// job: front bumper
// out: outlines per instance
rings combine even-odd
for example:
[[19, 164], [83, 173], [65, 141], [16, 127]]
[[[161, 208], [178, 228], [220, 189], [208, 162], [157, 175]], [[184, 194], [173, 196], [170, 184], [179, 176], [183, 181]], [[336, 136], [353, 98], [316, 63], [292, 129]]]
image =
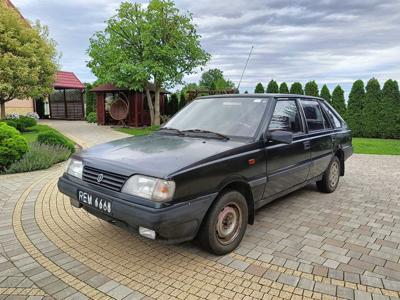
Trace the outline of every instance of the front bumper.
[[[154, 230], [159, 238], [168, 240], [172, 242], [180, 242], [193, 239], [196, 235], [203, 219], [217, 194], [213, 194], [159, 208], [151, 207], [140, 204], [138, 204], [133, 196], [130, 200], [122, 199], [117, 195], [121, 193], [100, 188], [79, 180], [71, 180], [66, 176], [59, 178], [58, 185], [59, 191], [70, 197], [75, 204], [79, 203], [79, 207], [82, 206], [90, 213], [107, 221], [117, 221], [122, 222], [136, 229], [140, 226]], [[111, 216], [103, 213], [83, 204], [78, 201], [78, 190], [82, 190], [91, 193], [103, 196], [113, 202], [112, 207], [113, 211]]]

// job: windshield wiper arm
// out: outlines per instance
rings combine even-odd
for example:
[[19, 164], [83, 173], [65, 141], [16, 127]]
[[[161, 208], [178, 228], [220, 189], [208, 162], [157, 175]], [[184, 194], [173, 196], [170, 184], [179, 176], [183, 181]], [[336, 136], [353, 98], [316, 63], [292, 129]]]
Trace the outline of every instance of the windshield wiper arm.
[[229, 137], [220, 133], [207, 130], [197, 129], [191, 129], [187, 130], [183, 130], [182, 132], [185, 133], [196, 133], [211, 134], [216, 136], [222, 139], [230, 140], [229, 139]]
[[162, 127], [158, 130], [160, 131], [164, 130], [169, 131], [173, 131], [178, 134], [180, 135], [184, 135], [184, 133], [180, 130], [175, 128], [169, 127]]

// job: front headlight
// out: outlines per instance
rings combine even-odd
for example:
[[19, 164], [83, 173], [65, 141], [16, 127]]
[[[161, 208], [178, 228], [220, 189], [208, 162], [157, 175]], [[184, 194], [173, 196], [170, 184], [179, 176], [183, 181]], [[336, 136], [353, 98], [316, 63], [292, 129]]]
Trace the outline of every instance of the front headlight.
[[175, 189], [175, 182], [156, 178], [139, 175], [134, 175], [127, 180], [122, 189], [122, 192], [128, 194], [145, 198], [151, 200], [162, 202], [169, 201], [172, 199]]
[[83, 168], [83, 164], [82, 161], [75, 159], [72, 158], [68, 161], [66, 169], [66, 173], [77, 178], [82, 179]]

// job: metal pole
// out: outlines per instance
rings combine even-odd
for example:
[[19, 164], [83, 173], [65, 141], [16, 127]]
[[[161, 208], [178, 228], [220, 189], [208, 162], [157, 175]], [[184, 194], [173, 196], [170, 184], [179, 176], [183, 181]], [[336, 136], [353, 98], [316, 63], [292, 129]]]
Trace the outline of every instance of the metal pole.
[[240, 80], [238, 84], [237, 88], [239, 91], [240, 86], [244, 73], [246, 69], [251, 55], [254, 47], [252, 45], [247, 59], [247, 60], [240, 78]]

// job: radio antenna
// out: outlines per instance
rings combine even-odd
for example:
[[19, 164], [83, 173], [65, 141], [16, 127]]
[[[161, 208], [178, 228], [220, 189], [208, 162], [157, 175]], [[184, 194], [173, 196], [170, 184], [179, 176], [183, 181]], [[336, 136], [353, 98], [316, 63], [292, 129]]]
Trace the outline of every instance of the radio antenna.
[[246, 69], [251, 55], [254, 47], [252, 45], [248, 56], [248, 57], [246, 61], [246, 63], [242, 72], [237, 88], [238, 91], [240, 87], [240, 85], [242, 80]]

